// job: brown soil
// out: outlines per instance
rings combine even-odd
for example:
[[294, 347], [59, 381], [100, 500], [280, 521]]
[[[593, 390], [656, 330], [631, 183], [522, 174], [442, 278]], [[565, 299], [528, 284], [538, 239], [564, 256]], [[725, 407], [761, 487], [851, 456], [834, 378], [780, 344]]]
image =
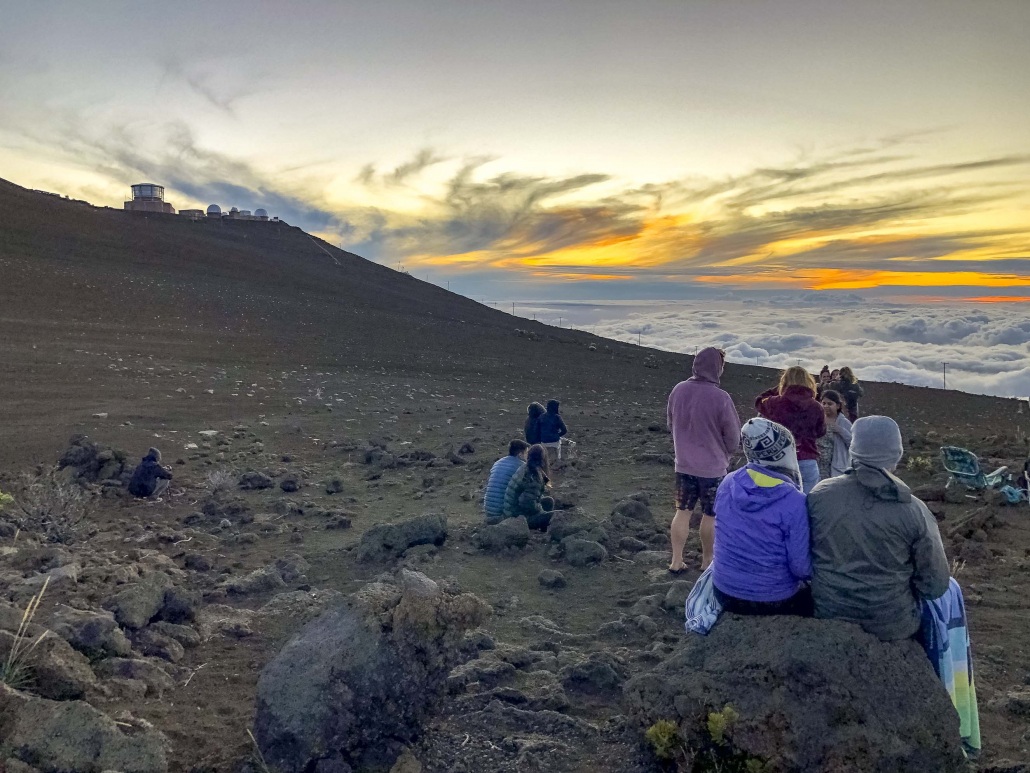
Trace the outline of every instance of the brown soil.
[[[555, 474], [557, 497], [600, 518], [632, 491], [650, 491], [654, 511], [667, 524], [672, 508], [672, 468], [660, 458], [672, 449], [663, 427], [666, 395], [689, 372], [691, 358], [556, 329], [513, 317], [333, 248], [286, 224], [194, 222], [171, 216], [130, 214], [32, 193], [0, 181], [0, 480], [55, 460], [76, 432], [138, 455], [157, 444], [175, 470], [172, 494], [156, 504], [101, 499], [93, 517], [99, 533], [72, 552], [108, 552], [129, 564], [144, 550], [159, 551], [181, 567], [187, 552], [206, 554], [216, 569], [190, 573], [188, 583], [218, 602], [255, 609], [271, 595], [225, 600], [213, 590], [220, 573], [241, 574], [294, 551], [311, 562], [306, 585], [349, 593], [384, 567], [358, 564], [347, 551], [370, 525], [431, 511], [446, 512], [453, 533], [444, 546], [402, 559], [437, 579], [450, 577], [497, 609], [487, 628], [497, 640], [522, 645], [534, 638], [519, 621], [538, 613], [572, 633], [592, 635], [641, 596], [669, 587], [662, 556], [621, 554], [596, 568], [578, 569], [546, 558], [547, 543], [538, 536], [519, 555], [498, 557], [473, 550], [468, 536], [480, 522], [478, 498], [487, 468], [520, 431], [528, 402], [557, 396], [580, 454]], [[1026, 618], [1030, 605], [1030, 510], [991, 506], [995, 518], [972, 540], [945, 540], [968, 557], [958, 573], [969, 603], [987, 766], [1003, 759], [1030, 759], [1026, 718], [1009, 711], [1005, 697], [1030, 681]], [[129, 709], [169, 734], [174, 770], [229, 770], [249, 753], [257, 673], [300, 624], [294, 618], [255, 618], [251, 637], [213, 636], [188, 651], [178, 688], [161, 699], [108, 700], [103, 711]], [[913, 455], [930, 455], [944, 442], [973, 447], [989, 463], [1022, 463], [1030, 422], [1014, 401], [891, 384], [867, 384], [863, 411], [897, 418]], [[300, 473], [307, 483], [292, 500], [351, 513], [352, 529], [326, 529], [324, 515], [277, 515], [278, 488], [242, 493], [258, 516], [253, 523], [228, 531], [183, 524], [206, 497], [207, 475], [221, 469]], [[373, 470], [362, 459], [368, 438], [381, 438], [395, 452], [421, 448], [440, 455], [471, 442], [468, 463]], [[776, 378], [770, 370], [730, 365], [723, 383], [746, 417], [753, 398]], [[76, 601], [98, 607], [110, 586], [82, 584], [51, 592], [47, 605]], [[973, 497], [957, 504], [933, 503], [943, 530], [984, 503]], [[560, 568], [569, 584], [560, 591], [541, 589], [536, 576], [544, 568]], [[681, 612], [670, 612], [654, 639], [669, 642], [682, 635]], [[604, 721], [617, 708], [587, 701], [569, 714]], [[584, 749], [581, 770], [607, 770], [598, 750]], [[929, 482], [932, 473], [901, 470], [913, 486]], [[326, 495], [324, 482], [338, 475], [344, 491]], [[207, 429], [220, 430], [224, 445], [197, 435]], [[24, 601], [10, 588], [0, 588], [11, 600]]]

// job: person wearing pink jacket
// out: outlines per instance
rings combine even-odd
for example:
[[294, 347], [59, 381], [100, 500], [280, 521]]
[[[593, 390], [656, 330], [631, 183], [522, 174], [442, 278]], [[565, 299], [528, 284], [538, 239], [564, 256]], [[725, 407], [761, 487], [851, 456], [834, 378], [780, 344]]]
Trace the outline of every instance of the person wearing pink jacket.
[[669, 567], [670, 572], [677, 573], [684, 571], [683, 552], [690, 530], [691, 512], [700, 501], [702, 513], [699, 529], [702, 546], [702, 571], [712, 562], [715, 514], [714, 504], [716, 491], [722, 479], [727, 473], [731, 456], [739, 448], [741, 423], [732, 399], [719, 385], [725, 364], [725, 351], [712, 347], [701, 350], [694, 359], [691, 378], [676, 385], [669, 396], [667, 410], [668, 427], [672, 433], [675, 451], [676, 489], [676, 510], [670, 529], [672, 560]]

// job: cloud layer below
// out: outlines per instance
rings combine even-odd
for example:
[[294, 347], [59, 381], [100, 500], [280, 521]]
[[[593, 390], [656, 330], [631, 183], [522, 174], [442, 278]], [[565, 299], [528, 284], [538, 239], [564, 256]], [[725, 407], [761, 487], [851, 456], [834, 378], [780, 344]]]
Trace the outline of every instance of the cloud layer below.
[[1030, 396], [1030, 311], [1018, 304], [963, 304], [959, 309], [937, 305], [874, 305], [850, 294], [787, 294], [762, 300], [725, 298], [717, 300], [668, 304], [551, 304], [522, 308], [518, 313], [551, 323], [575, 326], [612, 338], [656, 348], [687, 353], [710, 345], [726, 349], [729, 361], [779, 368], [800, 363], [816, 373], [825, 364], [835, 367], [850, 365], [861, 380], [895, 382], [934, 387], [943, 387], [943, 363], [947, 362], [947, 387], [973, 393], [1024, 398]]

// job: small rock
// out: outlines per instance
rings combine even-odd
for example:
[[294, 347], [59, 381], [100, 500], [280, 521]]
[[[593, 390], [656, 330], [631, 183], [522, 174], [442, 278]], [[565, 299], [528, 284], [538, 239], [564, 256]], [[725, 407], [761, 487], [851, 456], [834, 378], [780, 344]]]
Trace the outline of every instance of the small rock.
[[489, 552], [497, 552], [512, 549], [521, 549], [528, 544], [530, 537], [528, 523], [525, 517], [508, 518], [495, 525], [486, 525], [476, 534], [475, 543], [480, 549]]
[[208, 557], [199, 553], [188, 553], [184, 558], [184, 564], [186, 568], [195, 571], [209, 571], [212, 567], [212, 563]]
[[648, 548], [647, 544], [640, 540], [630, 536], [627, 536], [620, 539], [618, 545], [619, 548], [624, 551], [634, 553], [642, 551]]
[[341, 493], [344, 489], [344, 482], [338, 477], [334, 477], [326, 483], [325, 490], [327, 494], [331, 495]]
[[71, 646], [91, 659], [101, 659], [107, 657], [128, 655], [131, 651], [131, 645], [111, 613], [105, 612], [82, 611], [61, 605], [56, 613], [51, 624], [53, 632], [68, 642]]
[[607, 559], [608, 555], [607, 551], [600, 543], [572, 536], [563, 540], [562, 544], [565, 560], [574, 567], [583, 567], [601, 563]]
[[281, 490], [287, 493], [292, 493], [298, 491], [302, 486], [302, 482], [300, 476], [296, 474], [289, 474], [281, 480], [279, 485]]
[[242, 474], [239, 480], [239, 488], [246, 490], [258, 490], [270, 488], [274, 486], [274, 482], [271, 477], [263, 473], [256, 471], [249, 471]]
[[679, 580], [672, 583], [665, 596], [662, 602], [662, 606], [665, 610], [684, 612], [686, 599], [693, 586], [693, 582], [687, 581]]
[[164, 602], [166, 590], [171, 587], [171, 581], [166, 574], [155, 573], [122, 591], [105, 601], [103, 607], [113, 612], [115, 620], [124, 627], [135, 629], [141, 629], [160, 612]]
[[567, 586], [566, 578], [560, 572], [555, 570], [545, 569], [538, 574], [538, 581], [541, 586], [552, 589], [559, 589]]

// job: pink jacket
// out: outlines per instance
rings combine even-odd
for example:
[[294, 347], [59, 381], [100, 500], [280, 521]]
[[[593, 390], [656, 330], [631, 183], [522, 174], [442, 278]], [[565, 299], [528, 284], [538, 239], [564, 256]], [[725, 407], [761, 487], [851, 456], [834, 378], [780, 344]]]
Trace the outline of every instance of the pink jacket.
[[718, 478], [726, 475], [731, 455], [739, 448], [741, 423], [730, 395], [719, 387], [723, 366], [722, 356], [717, 348], [706, 348], [696, 356], [693, 365], [693, 377], [676, 385], [669, 396], [667, 411], [668, 426], [672, 433], [675, 450], [675, 468], [677, 472], [705, 478]]

